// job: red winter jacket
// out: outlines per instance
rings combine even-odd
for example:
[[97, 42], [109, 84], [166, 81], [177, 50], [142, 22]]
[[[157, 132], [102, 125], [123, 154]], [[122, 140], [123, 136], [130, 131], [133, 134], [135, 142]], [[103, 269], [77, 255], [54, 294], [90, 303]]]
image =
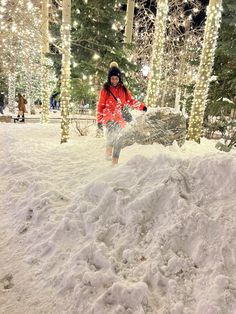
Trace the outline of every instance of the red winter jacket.
[[102, 123], [106, 125], [108, 121], [117, 121], [121, 127], [125, 127], [126, 123], [122, 116], [122, 109], [126, 104], [138, 110], [142, 110], [146, 106], [140, 102], [132, 96], [128, 89], [126, 94], [123, 88], [123, 84], [119, 84], [115, 87], [109, 85], [109, 88], [116, 98], [121, 100], [121, 105], [118, 105], [115, 99], [110, 92], [103, 88], [100, 92], [100, 95], [97, 108], [97, 122]]

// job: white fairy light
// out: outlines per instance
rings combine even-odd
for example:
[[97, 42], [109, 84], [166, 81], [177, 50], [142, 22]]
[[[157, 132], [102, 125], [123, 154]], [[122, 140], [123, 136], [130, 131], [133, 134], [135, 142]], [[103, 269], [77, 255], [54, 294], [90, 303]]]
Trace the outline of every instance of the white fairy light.
[[202, 127], [205, 105], [206, 104], [209, 85], [213, 65], [214, 61], [214, 55], [216, 47], [218, 35], [218, 30], [220, 26], [222, 9], [221, 0], [210, 0], [207, 10], [207, 19], [204, 33], [204, 37], [203, 46], [200, 64], [199, 68], [198, 75], [195, 87], [192, 107], [188, 132], [190, 139], [195, 141], [200, 142], [201, 131]]
[[95, 53], [92, 58], [95, 60], [97, 60], [101, 57], [96, 53]]
[[156, 18], [155, 23], [155, 30], [153, 46], [152, 58], [151, 65], [150, 78], [148, 84], [147, 96], [146, 101], [149, 106], [155, 106], [156, 104], [157, 97], [159, 90], [161, 75], [161, 68], [163, 57], [165, 36], [166, 22], [168, 10], [168, 0], [161, 0], [158, 5]]
[[61, 87], [61, 130], [62, 128], [61, 137], [61, 143], [66, 143], [69, 138], [69, 114], [70, 92], [70, 77], [71, 69], [70, 71], [71, 61], [71, 33], [70, 35], [71, 27], [71, 0], [63, 0], [63, 21], [61, 29], [62, 45], [62, 52], [63, 50], [62, 59], [62, 64]]

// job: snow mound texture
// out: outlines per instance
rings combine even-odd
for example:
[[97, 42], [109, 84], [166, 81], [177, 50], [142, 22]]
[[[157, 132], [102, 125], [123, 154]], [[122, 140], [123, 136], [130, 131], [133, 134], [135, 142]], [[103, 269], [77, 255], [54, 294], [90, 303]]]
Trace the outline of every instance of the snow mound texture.
[[[190, 159], [175, 159], [163, 154], [150, 160], [142, 156], [133, 157], [126, 165], [115, 168], [90, 184], [78, 188], [76, 194], [69, 199], [54, 190], [50, 190], [39, 198], [28, 190], [22, 193], [22, 200], [28, 199], [24, 193], [31, 194], [32, 201], [31, 212], [19, 203], [18, 219], [23, 217], [27, 223], [27, 230], [25, 234], [26, 260], [28, 264], [40, 263], [42, 267], [41, 279], [45, 282], [46, 287], [52, 286], [65, 300], [65, 313], [102, 314], [141, 314], [146, 313], [169, 314], [229, 314], [236, 313], [236, 216], [235, 212], [236, 202], [236, 159], [226, 155], [201, 157]], [[62, 211], [63, 202], [67, 203], [66, 210]], [[52, 201], [55, 207], [51, 212]]]

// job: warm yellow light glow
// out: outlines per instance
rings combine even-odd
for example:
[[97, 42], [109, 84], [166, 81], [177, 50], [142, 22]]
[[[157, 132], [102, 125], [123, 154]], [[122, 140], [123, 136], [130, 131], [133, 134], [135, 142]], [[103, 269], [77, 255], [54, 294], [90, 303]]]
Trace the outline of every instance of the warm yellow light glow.
[[63, 24], [61, 28], [62, 46], [63, 55], [62, 56], [62, 65], [61, 88], [61, 130], [62, 128], [61, 137], [61, 143], [66, 143], [69, 138], [69, 113], [70, 91], [70, 76], [71, 54], [70, 50], [71, 44], [71, 39], [70, 35], [71, 25], [70, 26], [71, 18], [71, 0], [63, 0]]
[[161, 74], [161, 68], [163, 56], [165, 36], [166, 22], [168, 10], [168, 0], [161, 0], [158, 2], [157, 13], [155, 23], [155, 32], [154, 37], [152, 57], [151, 66], [150, 76], [148, 84], [146, 103], [150, 106], [156, 106], [156, 103], [159, 91]]
[[93, 56], [93, 58], [94, 60], [98, 60], [100, 57], [96, 52]]
[[222, 8], [221, 4], [221, 0], [210, 0], [210, 2], [207, 11], [207, 20], [204, 35], [203, 49], [202, 52], [198, 75], [195, 87], [192, 107], [188, 131], [189, 139], [198, 142], [200, 142], [201, 133], [203, 120], [209, 85], [212, 69], [214, 61], [214, 55], [216, 47], [218, 34], [218, 30], [220, 25]]
[[27, 101], [33, 94], [35, 100], [39, 97], [40, 74], [39, 66], [40, 64], [40, 32], [38, 26], [40, 20], [39, 16], [40, 12], [39, 7], [34, 5], [30, 0], [17, 2], [17, 6], [10, 0], [6, 1], [1, 0], [0, 5], [1, 18], [0, 25], [0, 30], [1, 34], [0, 39], [0, 49], [1, 51], [0, 66], [4, 75], [8, 82], [8, 103], [9, 109], [13, 114], [16, 109], [15, 100], [17, 92], [26, 93], [26, 90], [30, 91], [27, 96]]
[[48, 77], [49, 77], [48, 70], [48, 61], [46, 55], [49, 51], [49, 42], [48, 21], [48, 0], [43, 0], [42, 5], [42, 54], [41, 58], [42, 74], [42, 109], [41, 122], [46, 124], [49, 120], [49, 96]]

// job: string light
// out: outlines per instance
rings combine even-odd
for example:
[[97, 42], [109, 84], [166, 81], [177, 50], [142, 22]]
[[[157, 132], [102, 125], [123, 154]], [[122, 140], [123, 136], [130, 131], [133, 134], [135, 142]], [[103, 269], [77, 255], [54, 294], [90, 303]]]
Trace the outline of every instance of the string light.
[[[21, 92], [26, 90], [29, 100], [39, 94], [40, 70], [39, 71], [40, 59], [40, 33], [38, 29], [39, 15], [39, 7], [28, 0], [20, 1], [16, 4], [11, 1], [5, 1], [1, 0], [0, 10], [2, 12], [2, 19], [0, 22], [1, 37], [0, 35], [0, 50], [1, 48], [0, 64], [4, 75], [8, 80], [8, 103], [9, 109], [13, 114], [15, 111], [15, 94], [16, 90]], [[22, 18], [22, 12], [24, 12], [24, 18]]]
[[71, 29], [71, 0], [63, 0], [63, 17], [61, 30], [62, 44], [62, 52], [63, 50], [62, 59], [62, 64], [61, 87], [61, 130], [62, 128], [61, 137], [61, 143], [66, 143], [69, 138], [69, 113], [70, 91], [70, 76], [71, 54], [71, 37], [70, 33]]
[[150, 81], [149, 79], [148, 85], [146, 103], [150, 106], [155, 106], [156, 104], [157, 96], [159, 91], [161, 76], [161, 69], [164, 50], [165, 34], [166, 26], [166, 22], [168, 10], [168, 0], [160, 0], [158, 4], [156, 17], [155, 22], [155, 31], [153, 45], [153, 50], [152, 55]]
[[[188, 6], [192, 8], [186, 11], [186, 7], [182, 1], [168, 1], [169, 5], [169, 10], [166, 25], [166, 34], [160, 72], [160, 82], [155, 99], [155, 103], [159, 106], [166, 106], [168, 104], [173, 107], [175, 98], [177, 105], [179, 97], [182, 98], [184, 86], [192, 86], [195, 82], [195, 78], [188, 75], [189, 70], [197, 68], [200, 61], [199, 47], [201, 51], [201, 47], [203, 28], [203, 24], [194, 27], [192, 17], [197, 14], [193, 12], [194, 7], [198, 12], [202, 7], [202, 2], [199, 0], [188, 0]], [[155, 18], [155, 14], [149, 9], [145, 7], [146, 0], [138, 0], [139, 8], [135, 16], [134, 45], [132, 62], [137, 62], [141, 70], [145, 64], [150, 65], [150, 52], [152, 48], [154, 35], [153, 34]], [[135, 74], [135, 79], [139, 80], [139, 76]], [[144, 85], [148, 84], [149, 80], [145, 80]], [[148, 78], [151, 78], [151, 74]]]
[[8, 103], [9, 111], [13, 113], [15, 112], [15, 98], [16, 84], [16, 80], [15, 73], [9, 73], [8, 82]]
[[193, 101], [188, 131], [189, 139], [200, 143], [200, 139], [205, 107], [211, 75], [213, 65], [214, 61], [214, 56], [217, 42], [218, 32], [220, 25], [221, 20], [222, 4], [222, 0], [210, 0], [207, 10], [207, 19], [205, 28], [203, 46], [198, 74], [198, 75], [194, 91]]
[[97, 60], [101, 57], [96, 53], [95, 53], [92, 58], [95, 60]]
[[48, 62], [46, 54], [49, 52], [49, 43], [48, 22], [48, 6], [49, 8], [48, 0], [43, 0], [42, 5], [42, 52], [41, 56], [42, 86], [42, 108], [41, 123], [48, 123], [49, 119], [49, 95], [48, 80], [49, 76], [48, 69]]
[[135, 1], [133, 0], [127, 0], [127, 7], [125, 19], [125, 27], [124, 42], [127, 43], [131, 43], [132, 41], [133, 25], [134, 13]]

